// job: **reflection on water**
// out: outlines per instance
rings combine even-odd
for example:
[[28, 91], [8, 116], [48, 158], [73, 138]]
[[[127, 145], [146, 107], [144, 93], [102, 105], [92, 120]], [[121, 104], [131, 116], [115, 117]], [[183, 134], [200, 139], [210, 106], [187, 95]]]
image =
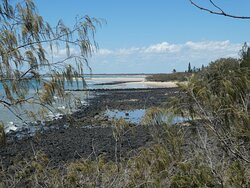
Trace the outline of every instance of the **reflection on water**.
[[105, 113], [105, 115], [107, 115], [109, 119], [118, 119], [122, 118], [132, 123], [139, 124], [137, 123], [141, 123], [140, 122], [144, 116], [146, 111], [145, 109], [138, 109], [134, 110], [128, 111], [110, 110], [107, 110]]
[[[129, 122], [136, 124], [138, 124], [142, 122], [146, 114], [146, 110], [144, 109], [137, 109], [135, 110], [129, 110], [125, 111], [115, 110], [107, 110], [105, 113], [105, 114], [110, 120], [113, 119], [118, 119], [122, 118], [128, 121]], [[168, 114], [159, 114], [155, 117], [154, 121], [155, 120], [159, 123], [165, 123], [174, 124], [183, 122], [189, 120], [188, 118], [184, 118], [179, 116], [174, 116], [174, 117]]]

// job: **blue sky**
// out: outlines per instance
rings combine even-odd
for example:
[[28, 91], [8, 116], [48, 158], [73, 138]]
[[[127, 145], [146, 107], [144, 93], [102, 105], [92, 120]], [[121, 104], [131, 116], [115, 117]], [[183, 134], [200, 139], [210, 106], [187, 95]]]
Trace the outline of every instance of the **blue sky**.
[[[35, 0], [40, 13], [48, 21], [53, 25], [61, 18], [69, 25], [73, 24], [76, 15], [88, 15], [93, 17], [106, 19], [108, 25], [105, 25], [97, 31], [96, 39], [100, 47], [99, 53], [95, 54], [89, 60], [94, 73], [137, 73], [141, 72], [148, 73], [171, 72], [175, 68], [179, 71], [185, 70], [189, 61], [194, 66], [198, 67], [220, 57], [227, 57], [231, 56], [236, 57], [241, 46], [245, 41], [249, 41], [250, 33], [250, 20], [237, 20], [219, 16], [212, 15], [201, 11], [191, 5], [188, 0]], [[249, 9], [250, 5], [250, 1], [246, 0], [215, 0], [215, 2], [220, 2], [220, 6], [235, 14], [244, 15], [250, 15]], [[205, 6], [210, 6], [204, 0], [195, 1]]]

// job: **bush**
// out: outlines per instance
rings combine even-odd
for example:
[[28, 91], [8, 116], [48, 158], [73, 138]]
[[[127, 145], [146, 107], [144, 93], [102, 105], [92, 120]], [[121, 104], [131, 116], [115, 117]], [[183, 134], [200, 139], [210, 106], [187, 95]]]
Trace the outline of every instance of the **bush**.
[[[221, 59], [214, 62], [202, 72], [191, 77], [190, 78], [187, 85], [181, 85], [182, 91], [187, 94], [181, 98], [176, 100], [175, 109], [178, 109], [180, 114], [188, 113], [189, 115], [206, 121], [206, 125], [207, 129], [211, 130], [217, 138], [223, 148], [228, 151], [231, 157], [235, 157], [243, 162], [247, 162], [250, 163], [250, 154], [248, 148], [250, 137], [250, 69], [246, 67], [240, 67], [239, 61], [234, 59], [228, 58], [230, 59]], [[188, 104], [188, 108], [183, 108], [184, 104]]]

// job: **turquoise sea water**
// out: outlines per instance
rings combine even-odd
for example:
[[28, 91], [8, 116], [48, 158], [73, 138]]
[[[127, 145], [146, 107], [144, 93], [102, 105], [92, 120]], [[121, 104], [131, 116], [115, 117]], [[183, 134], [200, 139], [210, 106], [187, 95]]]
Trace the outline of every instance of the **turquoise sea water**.
[[[91, 77], [86, 75], [85, 79], [87, 84], [87, 89], [113, 89], [118, 88], [116, 89], [131, 88], [147, 88], [148, 86], [141, 83], [140, 84], [131, 82], [132, 83], [124, 83], [113, 85], [97, 85], [103, 83], [107, 83], [126, 80], [129, 81], [140, 81], [144, 79], [146, 75], [93, 75]], [[0, 105], [0, 119], [5, 125], [5, 129], [7, 133], [11, 130], [15, 131], [16, 130], [23, 126], [23, 122], [5, 107]], [[71, 99], [67, 102], [73, 104], [65, 104], [65, 102], [59, 102], [59, 101], [55, 103], [55, 108], [52, 113], [51, 111], [46, 118], [46, 120], [52, 119], [59, 118], [62, 113], [71, 113], [78, 108], [73, 103]], [[35, 121], [25, 114], [24, 109], [36, 113], [39, 108], [37, 105], [25, 104], [19, 109], [14, 109], [17, 111], [15, 113], [21, 114], [23, 119], [27, 122]], [[72, 91], [69, 96], [80, 99], [78, 105], [87, 105], [87, 99], [91, 97], [91, 92], [77, 91]], [[73, 90], [76, 89], [82, 89], [84, 88], [82, 84], [77, 85], [74, 81], [72, 85], [65, 84], [65, 89]], [[0, 83], [0, 97], [4, 98], [3, 86]], [[30, 90], [30, 94], [32, 95], [32, 90]], [[31, 84], [36, 84], [35, 82]], [[70, 106], [70, 108], [67, 107]]]

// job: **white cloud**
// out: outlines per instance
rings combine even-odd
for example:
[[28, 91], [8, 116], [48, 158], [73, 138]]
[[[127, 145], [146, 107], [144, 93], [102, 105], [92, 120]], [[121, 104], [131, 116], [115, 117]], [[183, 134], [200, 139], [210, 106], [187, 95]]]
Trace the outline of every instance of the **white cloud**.
[[169, 53], [177, 52], [181, 49], [181, 45], [174, 44], [170, 44], [167, 42], [164, 42], [157, 44], [149, 46], [149, 47], [143, 49], [142, 52], [145, 53], [166, 53], [171, 52]]
[[[236, 44], [231, 44], [229, 40], [225, 40], [227, 41], [208, 41], [198, 42], [194, 42], [190, 41], [184, 44], [184, 46], [188, 47], [189, 48], [195, 50], [207, 50], [211, 51], [218, 50], [232, 50], [232, 46], [234, 49], [235, 45]], [[237, 47], [239, 46], [236, 43]]]
[[100, 49], [98, 52], [99, 55], [105, 55], [103, 56], [108, 55], [109, 55], [113, 53], [113, 51], [112, 50], [104, 49]]
[[[90, 59], [90, 65], [94, 72], [95, 73], [139, 73], [143, 72], [147, 73], [166, 72], [171, 72], [174, 68], [178, 71], [186, 70], [188, 63], [191, 62], [192, 66], [200, 67], [202, 64], [206, 65], [210, 62], [216, 59], [224, 57], [238, 57], [238, 53], [241, 48], [242, 44], [237, 43], [233, 43], [228, 40], [224, 41], [202, 41], [198, 42], [190, 41], [183, 43], [173, 43], [163, 42], [146, 46], [140, 47], [135, 47], [116, 49], [110, 49], [102, 48], [97, 51]], [[62, 48], [54, 51], [54, 60], [57, 60], [65, 58], [67, 54], [66, 48]], [[80, 54], [79, 50], [71, 47], [71, 54]]]
[[114, 50], [106, 49], [100, 49], [97, 53], [96, 55], [100, 56], [105, 55], [122, 55], [139, 54], [137, 53], [146, 54], [163, 54], [176, 53], [180, 53], [185, 50], [196, 51], [215, 51], [234, 52], [239, 50], [242, 45], [242, 44], [235, 43], [231, 43], [229, 42], [231, 41], [228, 40], [224, 41], [209, 41], [195, 42], [189, 41], [183, 44], [171, 44], [167, 42], [163, 42], [158, 44], [151, 45], [146, 47], [136, 48], [137, 47], [118, 49]]
[[123, 72], [121, 73], [150, 72], [170, 72], [174, 68], [181, 71], [186, 70], [187, 65], [190, 61], [193, 66], [199, 67], [203, 64], [206, 65], [213, 60], [224, 57], [238, 57], [238, 53], [241, 48], [242, 44], [237, 43], [233, 43], [228, 40], [224, 41], [205, 41], [197, 42], [189, 41], [185, 43], [178, 44], [165, 42], [160, 43], [142, 47], [136, 47], [117, 49], [100, 49], [91, 59], [91, 64], [95, 73], [116, 73]]

